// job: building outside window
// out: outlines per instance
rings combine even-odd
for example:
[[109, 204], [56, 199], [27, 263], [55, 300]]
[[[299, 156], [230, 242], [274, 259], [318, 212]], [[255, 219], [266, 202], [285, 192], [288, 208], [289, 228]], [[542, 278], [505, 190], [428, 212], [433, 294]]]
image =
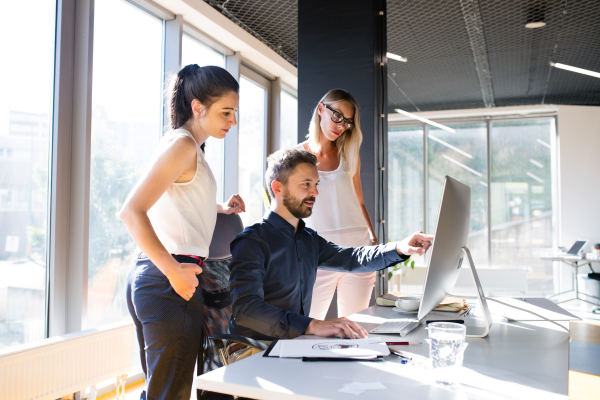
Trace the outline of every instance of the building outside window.
[[[225, 55], [209, 47], [187, 34], [183, 34], [182, 39], [182, 67], [191, 64], [196, 64], [202, 67], [209, 65], [213, 65], [225, 68]], [[217, 202], [223, 202], [223, 181], [224, 177], [223, 173], [224, 167], [224, 140], [209, 137], [206, 142], [205, 149], [205, 157], [212, 171], [217, 183]]]
[[46, 315], [47, 234], [50, 222], [48, 217], [52, 100], [53, 96], [56, 4], [52, 1], [34, 0], [3, 3], [3, 12], [8, 16], [27, 15], [27, 25], [20, 18], [7, 18], [0, 26], [0, 50], [5, 56], [0, 66], [0, 74], [5, 78], [0, 99], [0, 349], [40, 340], [45, 337]]
[[143, 172], [148, 166], [162, 133], [161, 121], [162, 107], [162, 56], [163, 21], [122, 0], [104, 0], [95, 2], [91, 150], [87, 319], [84, 323], [84, 329], [129, 318], [125, 294], [127, 273], [137, 257], [136, 246], [117, 215], [126, 197]]
[[281, 90], [280, 105], [280, 149], [290, 148], [298, 144], [298, 101], [297, 96], [294, 95], [285, 90]]
[[240, 80], [239, 135], [238, 189], [239, 193], [242, 197], [246, 206], [246, 212], [240, 214], [245, 226], [251, 225], [262, 217], [264, 208], [263, 199], [266, 144], [266, 133], [267, 125], [266, 121], [267, 89], [254, 81], [242, 76]]

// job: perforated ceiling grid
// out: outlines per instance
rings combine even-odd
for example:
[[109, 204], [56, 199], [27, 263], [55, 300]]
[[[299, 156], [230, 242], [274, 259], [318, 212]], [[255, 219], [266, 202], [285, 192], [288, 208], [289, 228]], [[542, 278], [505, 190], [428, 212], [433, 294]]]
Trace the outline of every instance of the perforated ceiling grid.
[[[600, 0], [387, 0], [388, 51], [409, 58], [407, 63], [389, 60], [388, 75], [389, 112], [398, 107], [408, 111], [418, 111], [537, 104], [565, 104], [600, 105], [600, 79], [550, 67], [552, 61], [600, 72]], [[205, 0], [212, 6], [274, 50], [292, 64], [297, 66], [297, 30], [298, 0]], [[535, 29], [524, 28], [527, 22], [545, 22], [546, 26]]]
[[298, 0], [204, 0], [210, 5], [241, 27], [250, 33], [272, 49], [293, 65], [297, 65]]

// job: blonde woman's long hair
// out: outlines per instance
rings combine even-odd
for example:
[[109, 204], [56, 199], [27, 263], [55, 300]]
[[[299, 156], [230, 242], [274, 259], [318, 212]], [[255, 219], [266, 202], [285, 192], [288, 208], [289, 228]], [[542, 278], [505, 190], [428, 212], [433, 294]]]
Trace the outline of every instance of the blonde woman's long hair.
[[[349, 102], [354, 108], [354, 116], [352, 119], [355, 127], [351, 130], [347, 130], [333, 142], [338, 150], [338, 156], [344, 159], [349, 166], [352, 173], [356, 173], [358, 167], [359, 151], [362, 141], [362, 132], [360, 126], [360, 114], [358, 104], [356, 100], [351, 94], [344, 90], [340, 89], [332, 89], [323, 96], [319, 102], [328, 105], [341, 101]], [[318, 112], [318, 104], [314, 111], [310, 123], [307, 138], [310, 149], [317, 153], [321, 151], [320, 141], [323, 134], [320, 126], [321, 118]]]

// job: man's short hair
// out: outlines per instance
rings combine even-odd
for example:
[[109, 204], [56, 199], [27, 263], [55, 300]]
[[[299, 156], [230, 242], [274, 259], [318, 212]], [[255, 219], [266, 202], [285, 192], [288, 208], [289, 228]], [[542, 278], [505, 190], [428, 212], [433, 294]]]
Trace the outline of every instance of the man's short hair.
[[270, 198], [274, 200], [275, 196], [271, 186], [272, 181], [278, 181], [284, 184], [286, 184], [290, 175], [292, 174], [297, 165], [304, 163], [311, 164], [315, 166], [317, 165], [317, 159], [315, 155], [305, 150], [293, 149], [282, 149], [270, 155], [267, 160], [267, 169], [265, 175], [265, 181]]

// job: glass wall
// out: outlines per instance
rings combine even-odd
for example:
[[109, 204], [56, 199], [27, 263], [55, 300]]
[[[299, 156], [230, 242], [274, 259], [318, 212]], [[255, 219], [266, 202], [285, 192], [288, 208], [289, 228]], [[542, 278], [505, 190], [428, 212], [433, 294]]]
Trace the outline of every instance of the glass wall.
[[[280, 99], [280, 149], [288, 148], [298, 144], [298, 102], [297, 97], [282, 89]], [[308, 130], [308, 123], [305, 129]]]
[[95, 2], [92, 117], [92, 134], [90, 186], [88, 290], [88, 320], [86, 326], [90, 327], [129, 318], [125, 296], [126, 276], [136, 257], [136, 247], [117, 215], [127, 195], [149, 163], [161, 135], [162, 63], [162, 44], [163, 30], [162, 21], [122, 0], [104, 0]]
[[[544, 263], [540, 258], [542, 251], [555, 246], [556, 228], [553, 224], [553, 193], [556, 189], [556, 178], [553, 174], [555, 139], [555, 119], [551, 117], [493, 120], [488, 124], [484, 122], [465, 122], [444, 124], [457, 131], [453, 133], [428, 125], [391, 125], [388, 134], [388, 235], [390, 240], [402, 239], [423, 226], [423, 203], [427, 204], [427, 233], [435, 233], [445, 175], [449, 175], [471, 187], [471, 221], [468, 244], [476, 266], [503, 269], [522, 277], [526, 276], [527, 294], [544, 295], [554, 292], [552, 263]], [[424, 173], [427, 177], [427, 198], [424, 200], [423, 181]], [[427, 141], [427, 159], [423, 159], [423, 135]], [[490, 159], [487, 158], [489, 137]], [[488, 167], [491, 179], [488, 183]]]
[[[214, 65], [225, 68], [225, 56], [186, 34], [182, 35], [182, 67], [191, 64], [196, 64], [200, 66]], [[223, 181], [224, 177], [223, 173], [224, 161], [224, 141], [210, 137], [206, 140], [205, 155], [207, 161], [211, 168], [217, 182], [217, 201], [223, 202]]]
[[392, 241], [402, 240], [414, 231], [424, 230], [423, 198], [424, 194], [423, 185], [424, 180], [423, 147], [423, 128], [420, 124], [415, 126], [395, 126], [389, 128], [388, 137], [388, 217], [389, 221], [388, 228], [388, 238]]
[[209, 47], [187, 34], [182, 34], [182, 67], [191, 64], [196, 64], [200, 66], [214, 65], [225, 68], [225, 58], [223, 54]]
[[265, 168], [264, 158], [265, 150], [267, 89], [242, 76], [240, 82], [239, 133], [238, 187], [238, 191], [246, 204], [246, 212], [239, 214], [245, 226], [252, 224], [261, 218], [263, 210], [263, 180]]
[[[53, 96], [56, 4], [52, 1], [42, 0], [25, 0], [3, 3], [3, 12], [6, 17], [0, 27], [0, 53], [4, 55], [4, 61], [0, 63], [0, 75], [4, 78], [0, 100], [0, 349], [44, 339], [45, 335], [45, 321], [48, 215], [52, 101]], [[26, 16], [26, 20], [14, 16]]]
[[546, 294], [553, 293], [553, 273], [551, 263], [545, 263], [540, 259], [542, 248], [553, 247], [553, 242], [552, 159], [552, 145], [555, 134], [554, 118], [537, 118], [501, 121], [492, 121], [490, 133], [491, 147], [491, 195], [492, 199], [491, 216], [491, 253], [493, 265], [502, 267], [511, 266], [520, 266], [528, 270], [528, 290]]
[[445, 124], [457, 131], [454, 133], [431, 126], [427, 126], [428, 166], [428, 215], [427, 219], [428, 232], [434, 233], [436, 228], [445, 176], [447, 175], [471, 187], [471, 215], [469, 235], [467, 244], [477, 266], [483, 266], [488, 264], [487, 209], [487, 127], [485, 122], [474, 122], [476, 123]]
[[[162, 133], [164, 63], [171, 65], [178, 53], [164, 48], [164, 22], [173, 18], [169, 11], [156, 8], [150, 13], [126, 0], [103, 0], [94, 2], [94, 9], [70, 14], [72, 9], [63, 9], [63, 25], [56, 27], [57, 1], [25, 0], [5, 4], [5, 15], [27, 15], [27, 22], [9, 17], [1, 27], [0, 51], [10, 56], [0, 65], [0, 72], [6, 77], [0, 98], [0, 349], [40, 340], [47, 336], [47, 326], [53, 335], [69, 331], [73, 325], [85, 329], [130, 318], [125, 299], [126, 277], [136, 256], [136, 246], [117, 215], [127, 195], [149, 164]], [[239, 165], [239, 192], [244, 196], [248, 211], [242, 215], [246, 225], [260, 218], [264, 209], [262, 194], [268, 123], [267, 117], [270, 81], [240, 64], [242, 94], [239, 138], [240, 156], [232, 165]], [[196, 33], [184, 26], [181, 56], [184, 64], [215, 65], [225, 68], [226, 56], [197, 40]], [[49, 211], [55, 208], [59, 215], [69, 218], [76, 229], [89, 229], [87, 262], [63, 262], [70, 251], [80, 251], [79, 241], [62, 228], [65, 220], [51, 221]], [[91, 83], [91, 104], [81, 104], [91, 108], [91, 131], [62, 129], [52, 132], [53, 126], [66, 126], [82, 117], [71, 115], [72, 99], [86, 103], [87, 82]], [[297, 98], [284, 91], [282, 103], [284, 136], [292, 146], [296, 138]], [[223, 188], [224, 142], [208, 140], [206, 148], [206, 157], [219, 183], [219, 198]], [[82, 214], [69, 207], [69, 188], [75, 196], [89, 196], [89, 220], [81, 220]], [[67, 147], [70, 139], [91, 134], [90, 151], [71, 157], [79, 149]], [[87, 56], [88, 44], [79, 41], [93, 36], [93, 67], [72, 61], [71, 55]], [[89, 180], [69, 187], [72, 171], [89, 166]], [[82, 269], [87, 269], [88, 284], [66, 294], [64, 284], [75, 285]], [[86, 31], [84, 22], [81, 32], [73, 33], [71, 23], [87, 21], [93, 16], [93, 33]], [[53, 151], [68, 163], [59, 162], [60, 171], [50, 180]], [[66, 307], [73, 302], [82, 302], [86, 307], [80, 314]], [[55, 55], [56, 31], [62, 37], [60, 54]], [[52, 199], [53, 188], [66, 195]], [[53, 277], [57, 279], [57, 287], [46, 288]], [[49, 231], [56, 232], [56, 237], [49, 241]], [[60, 115], [60, 121], [52, 121], [53, 114]], [[58, 260], [50, 269], [46, 263]], [[81, 290], [84, 298], [76, 298]]]

